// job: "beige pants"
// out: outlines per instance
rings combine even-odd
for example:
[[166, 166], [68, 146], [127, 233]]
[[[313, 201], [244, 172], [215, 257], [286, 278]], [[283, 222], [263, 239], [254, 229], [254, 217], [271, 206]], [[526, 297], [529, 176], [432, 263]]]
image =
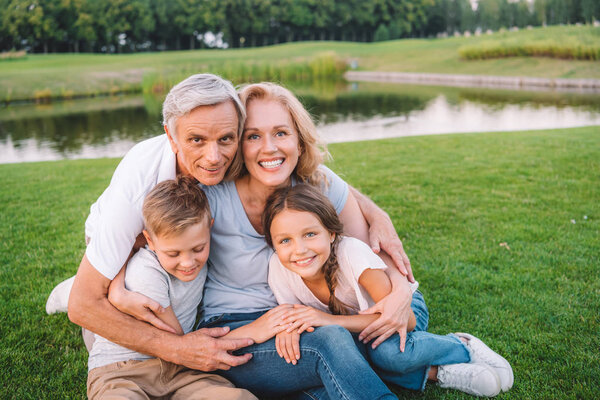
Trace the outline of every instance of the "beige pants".
[[226, 379], [218, 375], [201, 372], [154, 358], [142, 361], [134, 360], [119, 362], [93, 369], [88, 373], [87, 388], [88, 399], [108, 399], [112, 400], [121, 399], [151, 399], [160, 398], [200, 400], [221, 399], [243, 400], [248, 399], [258, 400], [248, 390], [236, 388]]

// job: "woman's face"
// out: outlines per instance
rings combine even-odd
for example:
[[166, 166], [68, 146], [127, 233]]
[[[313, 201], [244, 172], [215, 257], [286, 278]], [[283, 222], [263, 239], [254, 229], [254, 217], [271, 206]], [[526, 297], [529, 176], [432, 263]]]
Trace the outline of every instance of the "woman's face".
[[242, 138], [242, 151], [245, 165], [251, 177], [266, 186], [273, 187], [278, 187], [289, 183], [291, 175], [296, 167], [300, 154], [299, 137], [289, 113], [285, 107], [275, 100], [259, 100], [251, 100], [246, 107], [247, 115]]

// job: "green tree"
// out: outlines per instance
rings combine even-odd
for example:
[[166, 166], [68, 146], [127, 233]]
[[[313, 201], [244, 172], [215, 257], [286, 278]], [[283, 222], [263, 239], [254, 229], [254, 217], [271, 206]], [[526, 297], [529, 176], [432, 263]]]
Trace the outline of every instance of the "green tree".
[[378, 42], [381, 41], [385, 41], [390, 39], [389, 31], [386, 25], [381, 23], [375, 32], [374, 37], [374, 41]]

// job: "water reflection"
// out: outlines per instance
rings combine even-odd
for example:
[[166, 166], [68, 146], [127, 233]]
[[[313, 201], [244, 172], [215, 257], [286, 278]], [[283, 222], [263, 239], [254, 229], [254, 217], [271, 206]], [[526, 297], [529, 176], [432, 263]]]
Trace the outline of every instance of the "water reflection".
[[[600, 94], [579, 94], [559, 92], [523, 92], [489, 89], [416, 86], [375, 83], [336, 84], [292, 88], [318, 121], [318, 129], [327, 142], [351, 141], [426, 134], [558, 128], [600, 124]], [[161, 118], [161, 106], [164, 96], [139, 96], [90, 99], [44, 105], [23, 105], [0, 109], [0, 163], [78, 158], [120, 157], [138, 141], [162, 133]]]

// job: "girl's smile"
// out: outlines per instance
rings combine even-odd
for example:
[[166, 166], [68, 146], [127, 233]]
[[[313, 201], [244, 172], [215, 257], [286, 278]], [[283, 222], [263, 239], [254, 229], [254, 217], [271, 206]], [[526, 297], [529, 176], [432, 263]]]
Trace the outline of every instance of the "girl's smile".
[[305, 280], [323, 279], [322, 267], [329, 258], [331, 251], [331, 244], [336, 235], [329, 233], [314, 214], [309, 212], [286, 209], [279, 213], [273, 218], [270, 230], [275, 250], [283, 266], [299, 275]]

